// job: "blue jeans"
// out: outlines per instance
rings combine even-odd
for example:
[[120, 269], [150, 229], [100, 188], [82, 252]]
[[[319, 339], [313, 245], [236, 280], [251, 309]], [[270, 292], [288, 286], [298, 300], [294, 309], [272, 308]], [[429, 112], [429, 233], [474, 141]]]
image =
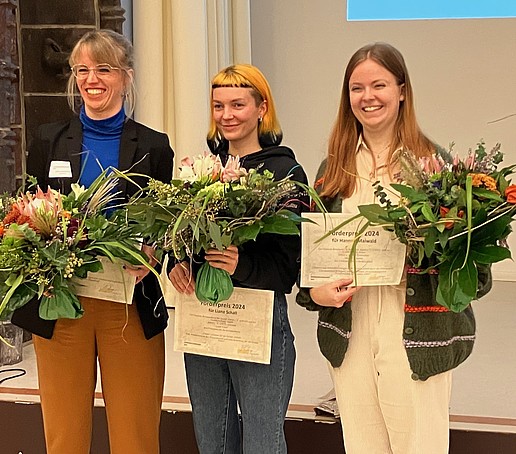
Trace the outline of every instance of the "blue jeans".
[[[294, 338], [288, 321], [287, 306], [285, 295], [275, 293], [271, 361], [269, 365], [188, 354], [184, 355], [188, 389], [192, 407], [195, 432], [200, 454], [287, 454], [287, 448], [284, 433], [284, 420], [291, 394], [293, 382], [295, 358]], [[241, 413], [242, 426], [239, 421], [238, 407]]]

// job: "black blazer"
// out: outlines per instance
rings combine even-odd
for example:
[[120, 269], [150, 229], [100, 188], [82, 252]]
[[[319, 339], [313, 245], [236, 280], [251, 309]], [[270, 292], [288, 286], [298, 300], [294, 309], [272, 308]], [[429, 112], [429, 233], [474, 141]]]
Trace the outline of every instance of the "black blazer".
[[[39, 186], [44, 190], [49, 186], [68, 194], [71, 190], [71, 184], [79, 180], [82, 146], [82, 124], [77, 116], [70, 121], [41, 125], [30, 146], [27, 161], [27, 174], [37, 177]], [[119, 170], [130, 170], [164, 182], [170, 182], [173, 170], [173, 153], [167, 136], [129, 119], [124, 124], [120, 143]], [[148, 339], [163, 331], [167, 327], [168, 317], [166, 306], [158, 283], [154, 275], [150, 274], [136, 287], [134, 298], [146, 338]], [[35, 334], [50, 339], [56, 322], [39, 318], [39, 300], [34, 299], [13, 313], [12, 318], [13, 323]], [[71, 162], [72, 178], [54, 179], [48, 178], [50, 163], [55, 160]], [[126, 199], [138, 191], [137, 187], [122, 179], [119, 183], [119, 189]], [[145, 185], [145, 181], [140, 179], [139, 184]]]

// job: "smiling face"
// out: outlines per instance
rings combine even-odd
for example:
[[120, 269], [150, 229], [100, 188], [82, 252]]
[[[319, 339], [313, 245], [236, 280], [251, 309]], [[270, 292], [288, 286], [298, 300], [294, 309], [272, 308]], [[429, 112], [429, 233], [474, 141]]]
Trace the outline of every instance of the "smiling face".
[[259, 119], [266, 113], [266, 105], [265, 101], [259, 102], [253, 97], [251, 88], [239, 87], [218, 87], [213, 90], [212, 113], [217, 128], [224, 137], [229, 143], [229, 152], [233, 155], [245, 156], [247, 154], [261, 150], [258, 137], [258, 129]]
[[373, 133], [392, 134], [399, 112], [400, 102], [404, 100], [403, 85], [399, 85], [394, 75], [384, 67], [371, 59], [366, 59], [355, 67], [349, 81], [349, 93], [351, 108], [353, 113], [364, 129], [364, 133]]
[[[76, 79], [77, 85], [85, 106], [86, 113], [90, 118], [98, 120], [108, 118], [117, 114], [122, 107], [124, 100], [124, 95], [126, 87], [132, 76], [132, 70], [117, 69], [106, 75], [99, 77], [94, 71], [90, 71], [86, 79]], [[86, 47], [79, 55], [76, 61], [76, 64], [86, 65], [88, 68], [92, 68], [99, 64], [108, 63], [95, 61], [91, 56]]]

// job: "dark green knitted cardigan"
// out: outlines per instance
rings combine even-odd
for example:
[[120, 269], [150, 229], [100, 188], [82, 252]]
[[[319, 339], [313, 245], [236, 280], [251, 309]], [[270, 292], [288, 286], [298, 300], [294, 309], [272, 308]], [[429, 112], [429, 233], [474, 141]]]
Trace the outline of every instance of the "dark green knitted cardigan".
[[[414, 380], [425, 380], [431, 376], [453, 369], [465, 360], [471, 354], [475, 338], [475, 320], [471, 305], [459, 313], [448, 311], [436, 302], [435, 296], [438, 284], [438, 276], [434, 274], [421, 274], [408, 272], [407, 277], [404, 326], [402, 336]], [[343, 362], [352, 332], [352, 313], [351, 304], [347, 303], [341, 308], [325, 307], [319, 306], [311, 299], [308, 288], [301, 288], [296, 297], [296, 302], [305, 308], [319, 313], [317, 335], [320, 350], [333, 367], [339, 367]], [[479, 267], [479, 287], [477, 298], [483, 296], [490, 290], [492, 282], [490, 267]], [[339, 197], [323, 201], [328, 212], [341, 212], [343, 202]], [[324, 172], [324, 161], [318, 173], [317, 181]]]

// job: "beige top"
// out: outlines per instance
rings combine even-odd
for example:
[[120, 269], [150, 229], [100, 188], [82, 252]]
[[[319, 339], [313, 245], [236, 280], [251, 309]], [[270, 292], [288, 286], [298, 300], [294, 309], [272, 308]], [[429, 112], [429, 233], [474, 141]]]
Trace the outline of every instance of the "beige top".
[[[400, 171], [396, 170], [391, 174], [386, 164], [381, 164], [368, 147], [360, 136], [357, 146], [357, 186], [354, 193], [348, 198], [342, 200], [342, 212], [353, 214], [358, 211], [357, 207], [360, 205], [378, 203], [378, 200], [374, 193], [374, 189], [373, 185], [376, 181], [380, 181], [381, 186], [386, 189], [390, 189], [390, 184], [394, 182], [393, 176], [397, 175]], [[389, 197], [394, 204], [398, 198], [395, 193], [390, 193], [387, 191]], [[401, 151], [401, 147], [395, 151], [394, 155]]]
[[[387, 190], [390, 189], [390, 184], [395, 181], [395, 177], [399, 172], [395, 165], [393, 173], [389, 172], [387, 165], [377, 165], [377, 159], [360, 136], [357, 146], [357, 186], [353, 194], [348, 198], [342, 200], [342, 213], [353, 214], [358, 213], [358, 205], [380, 203], [374, 192], [373, 182], [380, 181], [381, 186]], [[405, 299], [406, 275], [404, 272], [400, 285], [389, 286], [364, 287], [355, 294], [352, 301], [353, 319], [354, 324], [362, 323], [364, 318], [373, 317], [374, 320], [380, 321], [384, 307], [386, 301], [388, 311], [394, 311], [394, 317], [402, 328], [404, 316], [403, 308]], [[398, 197], [395, 193], [386, 192], [393, 203], [397, 201]], [[400, 151], [401, 147], [395, 151], [394, 156]]]

